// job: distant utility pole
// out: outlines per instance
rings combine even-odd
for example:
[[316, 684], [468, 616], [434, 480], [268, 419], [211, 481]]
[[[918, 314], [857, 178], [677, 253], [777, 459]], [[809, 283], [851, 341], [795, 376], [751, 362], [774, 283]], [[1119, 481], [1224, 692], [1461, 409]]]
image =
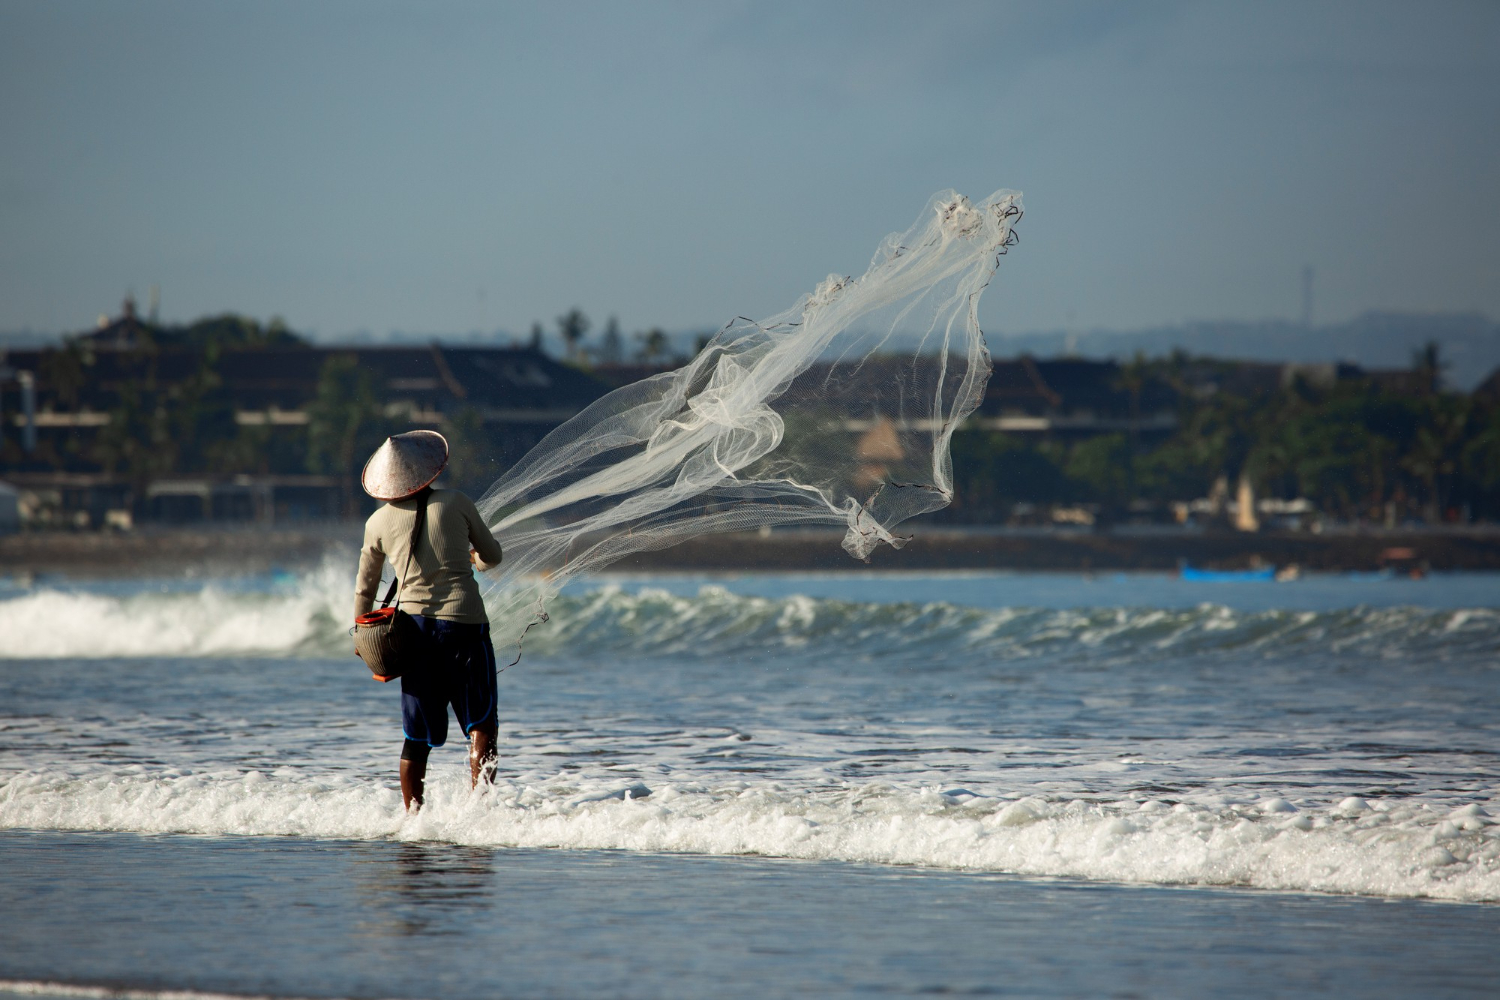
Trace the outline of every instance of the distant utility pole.
[[1304, 328], [1311, 329], [1313, 321], [1313, 292], [1314, 270], [1311, 265], [1305, 265], [1302, 272], [1302, 305], [1301, 324]]

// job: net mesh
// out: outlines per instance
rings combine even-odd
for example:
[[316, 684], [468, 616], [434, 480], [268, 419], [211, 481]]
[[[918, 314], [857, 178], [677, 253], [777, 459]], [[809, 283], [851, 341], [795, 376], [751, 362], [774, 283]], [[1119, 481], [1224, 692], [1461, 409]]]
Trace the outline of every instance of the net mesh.
[[547, 603], [569, 579], [601, 569], [628, 554], [671, 546], [698, 535], [782, 526], [842, 526], [844, 550], [863, 560], [881, 543], [899, 548], [907, 539], [895, 530], [907, 518], [945, 506], [952, 498], [951, 435], [979, 403], [992, 366], [977, 319], [977, 302], [1014, 237], [1022, 206], [1019, 193], [1002, 190], [977, 204], [951, 190], [934, 196], [912, 227], [882, 240], [867, 271], [858, 278], [831, 276], [788, 310], [759, 322], [740, 318], [728, 324], [684, 367], [614, 390], [553, 431], [490, 487], [477, 506], [505, 548], [503, 566], [486, 580], [486, 598], [495, 648], [518, 654], [527, 628], [546, 620]]

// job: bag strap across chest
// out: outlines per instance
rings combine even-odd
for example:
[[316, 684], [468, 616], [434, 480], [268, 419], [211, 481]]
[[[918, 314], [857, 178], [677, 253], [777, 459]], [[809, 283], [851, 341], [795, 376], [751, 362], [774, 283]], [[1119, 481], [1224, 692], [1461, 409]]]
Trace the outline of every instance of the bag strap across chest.
[[[414, 522], [408, 548], [408, 556], [402, 574], [393, 578], [390, 586], [380, 606], [384, 608], [391, 605], [393, 598], [397, 598], [401, 589], [404, 589], [404, 581], [408, 578], [411, 565], [424, 523], [431, 490], [425, 487], [420, 493]], [[399, 610], [399, 599], [396, 606]]]

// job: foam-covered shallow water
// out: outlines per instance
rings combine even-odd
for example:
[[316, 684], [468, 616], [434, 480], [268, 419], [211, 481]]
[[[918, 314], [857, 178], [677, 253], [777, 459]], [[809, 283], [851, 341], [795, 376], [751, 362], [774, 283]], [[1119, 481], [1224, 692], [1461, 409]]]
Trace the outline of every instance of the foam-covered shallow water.
[[12, 587], [0, 603], [0, 828], [443, 842], [488, 847], [599, 849], [777, 857], [1174, 885], [1227, 886], [1480, 902], [1500, 902], [1500, 577], [1476, 576], [1382, 583], [1325, 579], [1224, 591], [1200, 584], [1193, 602], [1166, 578], [993, 575], [621, 580], [564, 594], [501, 683], [502, 773], [496, 788], [471, 796], [458, 749], [436, 751], [427, 808], [405, 818], [393, 783], [399, 731], [397, 698], [345, 653], [349, 572], [333, 566], [301, 577], [229, 582]]

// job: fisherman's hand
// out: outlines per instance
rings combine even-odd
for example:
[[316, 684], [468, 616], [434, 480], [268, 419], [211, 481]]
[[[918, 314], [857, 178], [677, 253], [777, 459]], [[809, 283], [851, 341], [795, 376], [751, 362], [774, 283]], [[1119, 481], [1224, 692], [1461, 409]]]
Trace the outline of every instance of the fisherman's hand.
[[469, 552], [469, 560], [472, 565], [477, 565], [479, 561], [479, 556], [476, 549], [471, 546]]

